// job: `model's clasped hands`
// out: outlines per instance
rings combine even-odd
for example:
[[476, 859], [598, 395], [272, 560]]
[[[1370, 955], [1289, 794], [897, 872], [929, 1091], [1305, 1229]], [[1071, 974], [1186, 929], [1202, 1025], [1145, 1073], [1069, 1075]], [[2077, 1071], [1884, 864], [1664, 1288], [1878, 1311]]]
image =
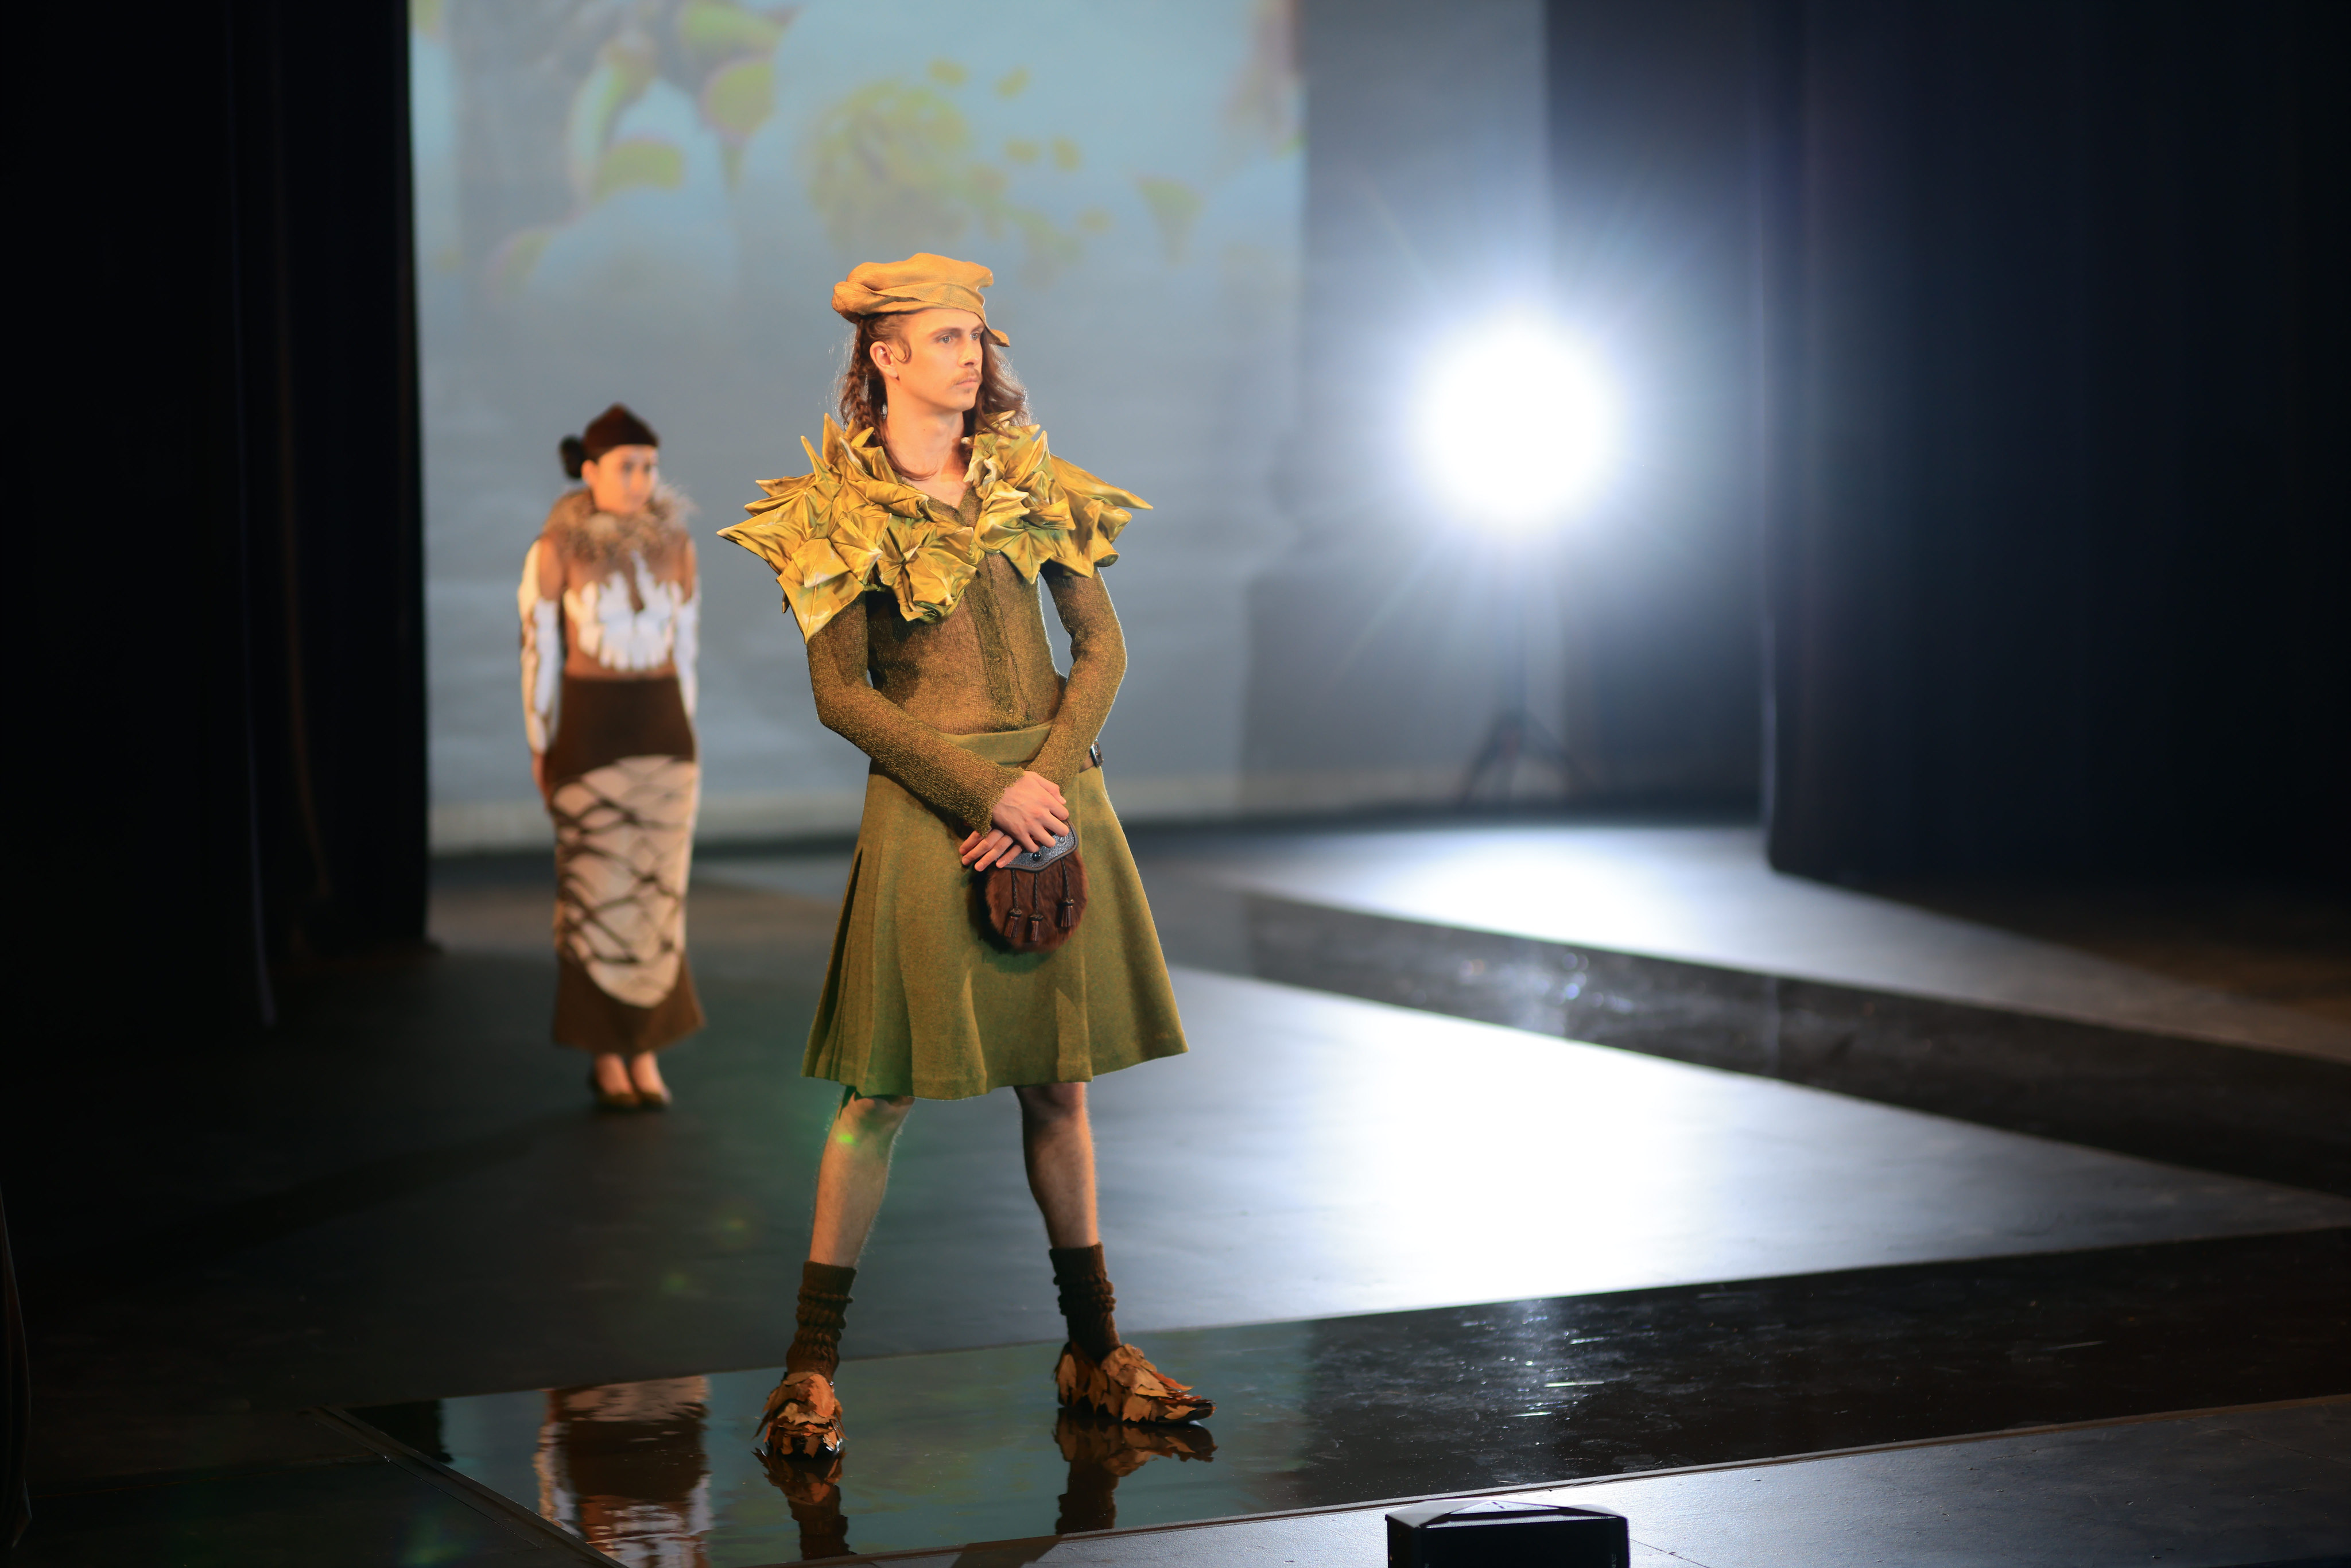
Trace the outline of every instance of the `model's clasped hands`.
[[983, 872], [1010, 860], [1025, 851], [1044, 848], [1069, 830], [1069, 809], [1060, 788], [1044, 776], [1024, 770], [998, 799], [991, 812], [992, 830], [985, 834], [975, 832], [967, 836], [960, 848], [960, 859], [965, 865]]

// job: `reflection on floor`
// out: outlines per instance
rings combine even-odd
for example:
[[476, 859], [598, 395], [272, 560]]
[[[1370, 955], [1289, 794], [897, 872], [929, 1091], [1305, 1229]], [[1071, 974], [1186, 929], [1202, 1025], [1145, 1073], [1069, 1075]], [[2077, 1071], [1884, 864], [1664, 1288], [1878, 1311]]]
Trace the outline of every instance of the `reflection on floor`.
[[709, 1377], [689, 1377], [548, 1391], [528, 1460], [529, 1485], [514, 1489], [516, 1499], [602, 1550], [654, 1563], [695, 1552], [712, 1531], [711, 1477], [702, 1437], [712, 1390]]
[[2351, 1377], [2342, 1323], [2351, 1288], [2351, 1230], [2338, 1230], [1969, 1261], [1150, 1335], [1154, 1356], [1217, 1396], [1220, 1411], [1207, 1426], [1143, 1428], [1055, 1411], [1049, 1385], [1052, 1343], [849, 1362], [841, 1373], [852, 1443], [836, 1461], [761, 1463], [751, 1456], [755, 1416], [778, 1369], [552, 1392], [486, 1396], [359, 1410], [354, 1415], [630, 1561], [743, 1565], [1282, 1511], [1880, 1445], [1967, 1433], [2277, 1401]]
[[[0, 1157], [37, 1348], [36, 1526], [19, 1562], [773, 1563], [816, 1552], [1005, 1542], [964, 1563], [1375, 1562], [1355, 1512], [1188, 1531], [1181, 1521], [1582, 1477], [1649, 1499], [1656, 1547], [1715, 1567], [1832, 1560], [1786, 1516], [1738, 1504], [1726, 1481], [1630, 1476], [1689, 1464], [1849, 1520], [1982, 1516], [1969, 1444], [1775, 1469], [1796, 1452], [2347, 1394], [2349, 1179], [2337, 1179], [2350, 1075], [2314, 1013], [2206, 996], [1895, 904], [1780, 883], [1687, 835], [1650, 841], [1490, 826], [1457, 833], [1150, 835], [1142, 847], [1195, 1051], [1096, 1085], [1107, 1237], [1128, 1333], [1222, 1403], [1207, 1434], [1147, 1437], [1057, 1419], [1046, 1380], [1059, 1322], [1008, 1096], [922, 1109], [910, 1123], [845, 1343], [852, 1444], [840, 1475], [766, 1472], [747, 1453], [749, 1423], [783, 1354], [828, 1089], [795, 1076], [846, 862], [839, 851], [703, 860], [691, 925], [711, 1029], [670, 1060], [675, 1112], [600, 1118], [582, 1106], [577, 1058], [548, 1049], [545, 863], [451, 864], [435, 897], [441, 958], [298, 978], [280, 1032], [126, 1078], [99, 1051], [55, 1053], [0, 1111]], [[2093, 1483], [2194, 1504], [2228, 1528], [2162, 1560], [2215, 1564], [2312, 1558], [2330, 1515], [2275, 1478], [2346, 1463], [2340, 1416], [2304, 1412], [2076, 1432], [2000, 1459], [2056, 1543], [2038, 1557], [1978, 1531], [1940, 1560], [2147, 1562], [2150, 1538], [2049, 1500]], [[1925, 1561], [1888, 1534], [1855, 1560]], [[2073, 988], [2017, 1001], [2019, 977]], [[358, 1427], [305, 1406], [366, 1407]]]
[[[2351, 1490], [2342, 1484], [2351, 1462], [2351, 1399], [2034, 1431], [1783, 1462], [1604, 1480], [1531, 1493], [1548, 1501], [1620, 1511], [1631, 1522], [1633, 1568], [1813, 1568], [1829, 1564], [2022, 1568], [2145, 1568], [2148, 1563], [2208, 1568], [2344, 1568], [2351, 1560]], [[1188, 1568], [1200, 1564], [1280, 1563], [1298, 1568], [1360, 1568], [1384, 1560], [1383, 1511], [1370, 1508], [957, 1553], [897, 1557], [898, 1568], [989, 1568], [1032, 1562], [1049, 1568]]]

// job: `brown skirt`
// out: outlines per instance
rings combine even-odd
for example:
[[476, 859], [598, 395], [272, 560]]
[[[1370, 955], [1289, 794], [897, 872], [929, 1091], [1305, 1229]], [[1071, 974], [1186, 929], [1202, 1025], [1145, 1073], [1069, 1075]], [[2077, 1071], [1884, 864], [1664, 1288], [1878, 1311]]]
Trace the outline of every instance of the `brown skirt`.
[[564, 676], [558, 728], [548, 755], [549, 810], [557, 830], [558, 896], [553, 926], [559, 967], [553, 1030], [556, 1043], [590, 1051], [632, 1053], [663, 1050], [701, 1028], [705, 1020], [685, 955], [684, 913], [699, 779], [695, 737], [674, 677], [648, 680], [577, 679]]

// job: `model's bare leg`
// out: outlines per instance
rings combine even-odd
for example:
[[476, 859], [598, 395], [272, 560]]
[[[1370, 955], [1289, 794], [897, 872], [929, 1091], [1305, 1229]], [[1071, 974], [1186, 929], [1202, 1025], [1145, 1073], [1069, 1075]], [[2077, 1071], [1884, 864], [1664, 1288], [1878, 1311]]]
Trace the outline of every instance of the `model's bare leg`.
[[608, 1095], [625, 1095], [633, 1093], [635, 1089], [630, 1072], [628, 1060], [620, 1053], [601, 1051], [594, 1054], [591, 1067], [598, 1090]]
[[1093, 1153], [1084, 1083], [1065, 1083], [1017, 1088], [1016, 1092], [1021, 1108], [1025, 1162], [1029, 1186], [1044, 1220], [1050, 1249], [1090, 1248], [1099, 1242]]
[[660, 1070], [656, 1054], [650, 1051], [634, 1053], [628, 1060], [626, 1071], [628, 1082], [642, 1097], [665, 1106], [671, 1097]]
[[842, 1411], [831, 1384], [839, 1362], [839, 1340], [859, 1257], [885, 1196], [892, 1150], [913, 1098], [851, 1096], [834, 1117], [820, 1165], [810, 1252], [798, 1300], [796, 1336], [786, 1356], [786, 1375], [769, 1396], [760, 1427], [761, 1448], [772, 1457], [828, 1457], [842, 1446]]
[[854, 1268], [885, 1196], [893, 1142], [914, 1103], [911, 1097], [850, 1097], [834, 1118], [820, 1168], [810, 1256], [810, 1261], [846, 1268]]
[[1062, 1404], [1095, 1409], [1123, 1420], [1181, 1422], [1209, 1415], [1214, 1405], [1159, 1372], [1140, 1351], [1121, 1342], [1114, 1321], [1114, 1295], [1105, 1265], [1097, 1226], [1095, 1170], [1085, 1085], [1066, 1083], [1018, 1088], [1023, 1121], [1024, 1153], [1029, 1185], [1045, 1222], [1055, 1280], [1070, 1338], [1054, 1373]]

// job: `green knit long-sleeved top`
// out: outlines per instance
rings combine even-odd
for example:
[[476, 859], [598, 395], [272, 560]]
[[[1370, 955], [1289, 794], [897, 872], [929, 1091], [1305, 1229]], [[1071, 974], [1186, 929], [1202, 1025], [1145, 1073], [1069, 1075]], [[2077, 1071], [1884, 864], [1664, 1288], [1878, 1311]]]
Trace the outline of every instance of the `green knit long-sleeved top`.
[[[1027, 767], [1069, 790], [1109, 711], [1125, 666], [1123, 636], [1098, 571], [1119, 559], [1115, 541], [1141, 499], [1049, 453], [1043, 430], [1032, 425], [987, 430], [974, 436], [962, 504], [953, 508], [903, 481], [872, 428], [844, 432], [828, 418], [820, 447], [808, 446], [810, 474], [766, 481], [747, 521], [720, 532], [769, 564], [808, 642], [810, 676], [820, 720], [866, 751], [879, 769], [951, 818], [980, 831], [1019, 770], [987, 761], [946, 737], [1052, 726], [1044, 746]], [[1073, 653], [1067, 678], [1054, 668], [1036, 588], [1040, 577], [1052, 593]]]
[[1066, 678], [1055, 669], [1038, 591], [1001, 554], [987, 555], [955, 610], [937, 622], [906, 622], [887, 592], [867, 592], [824, 624], [808, 643], [810, 678], [820, 720], [862, 749], [881, 770], [927, 802], [976, 831], [988, 826], [994, 804], [1020, 772], [986, 760], [944, 738], [950, 735], [1012, 731], [1049, 722], [1053, 727], [1029, 769], [1069, 792], [1111, 709], [1126, 663], [1118, 620], [1102, 580], [1047, 563], [1040, 572], [1071, 643], [1071, 666]]

